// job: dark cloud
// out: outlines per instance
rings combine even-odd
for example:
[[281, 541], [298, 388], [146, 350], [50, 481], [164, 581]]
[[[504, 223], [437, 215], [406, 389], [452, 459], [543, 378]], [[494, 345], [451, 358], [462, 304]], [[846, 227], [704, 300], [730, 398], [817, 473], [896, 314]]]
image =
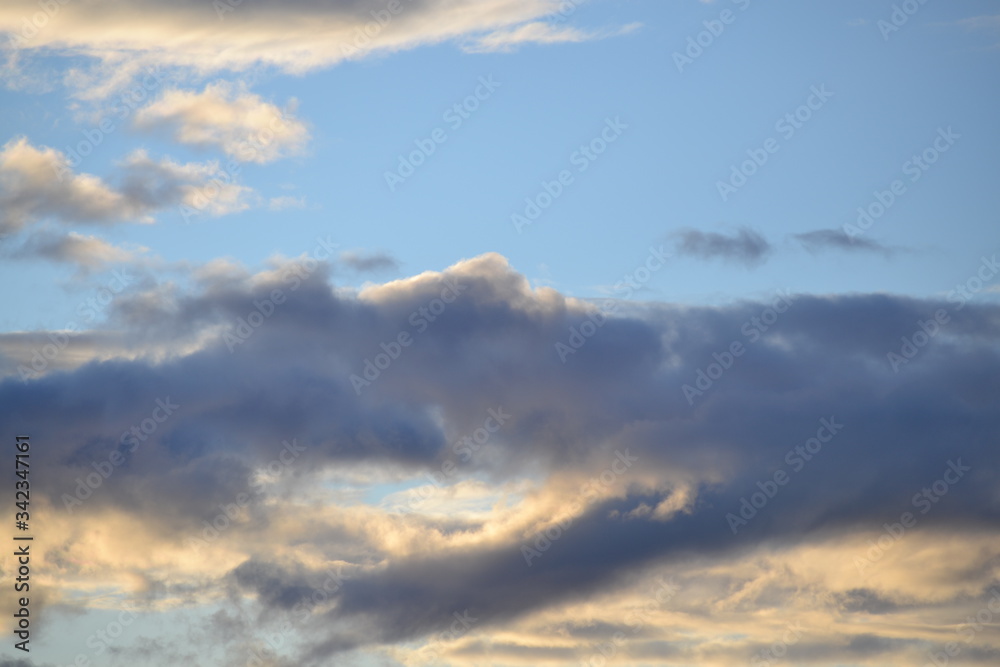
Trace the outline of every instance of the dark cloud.
[[821, 229], [793, 235], [795, 239], [803, 245], [809, 252], [820, 252], [830, 250], [838, 250], [848, 252], [873, 252], [882, 254], [887, 257], [894, 255], [897, 250], [872, 239], [858, 236], [854, 238], [841, 229]]
[[742, 227], [732, 234], [727, 234], [689, 229], [679, 231], [674, 234], [676, 241], [675, 247], [678, 254], [704, 259], [719, 259], [738, 262], [752, 267], [763, 262], [772, 251], [772, 246], [764, 237], [750, 228]]
[[7, 256], [17, 259], [25, 259], [40, 258], [59, 263], [75, 264], [83, 274], [97, 269], [112, 263], [119, 264], [134, 261], [135, 255], [128, 249], [117, 247], [94, 236], [85, 236], [75, 233], [63, 234], [40, 231], [31, 235], [21, 247], [6, 251]]
[[400, 267], [399, 261], [387, 253], [381, 252], [364, 253], [352, 251], [344, 251], [339, 258], [340, 262], [351, 269], [358, 272], [381, 272], [398, 270]]
[[[837, 297], [791, 296], [791, 305], [764, 329], [749, 328], [772, 304], [746, 302], [710, 309], [651, 304], [611, 317], [563, 363], [555, 347], [588, 320], [588, 312], [553, 292], [537, 293], [497, 255], [487, 255], [434, 274], [373, 288], [356, 297], [333, 290], [322, 265], [294, 283], [295, 264], [251, 278], [218, 273], [203, 275], [194, 293], [157, 289], [123, 295], [111, 305], [110, 320], [134, 345], [176, 345], [172, 354], [91, 363], [24, 383], [13, 377], [0, 382], [0, 428], [29, 432], [47, 447], [38, 451], [37, 492], [62, 512], [64, 494], [116, 450], [128, 456], [80, 511], [113, 506], [182, 536], [246, 489], [252, 471], [278, 457], [284, 440], [295, 438], [305, 449], [284, 482], [295, 485], [347, 463], [364, 462], [417, 472], [434, 470], [451, 455], [449, 433], [470, 433], [497, 406], [512, 416], [491, 442], [498, 464], [462, 460], [458, 468], [503, 481], [527, 472], [588, 478], [601, 473], [626, 449], [640, 461], [617, 498], [590, 503], [545, 553], [528, 565], [520, 548], [534, 537], [400, 557], [356, 572], [336, 593], [336, 607], [307, 653], [314, 660], [367, 643], [392, 643], [438, 631], [467, 608], [483, 627], [607, 589], [629, 573], [652, 563], [733, 557], [764, 544], [790, 545], [880, 528], [914, 507], [911, 500], [959, 460], [971, 468], [919, 522], [919, 531], [995, 531], [1000, 519], [997, 500], [1000, 375], [1000, 307], [873, 295]], [[288, 610], [317, 575], [306, 567], [254, 558], [230, 572], [229, 581], [256, 595], [265, 609]], [[792, 481], [734, 536], [726, 517], [780, 467]], [[896, 373], [886, 357], [942, 308], [951, 320]], [[815, 436], [823, 418], [844, 425], [815, 458], [795, 471], [786, 455]], [[121, 435], [150, 417], [159, 400], [168, 399], [181, 406], [129, 453]], [[360, 390], [351, 381], [403, 331], [413, 341]], [[684, 483], [693, 490], [688, 510], [664, 519], [629, 513], [643, 505], [655, 508]], [[879, 613], [892, 604], [861, 588], [840, 602], [847, 608]], [[269, 311], [234, 347], [221, 336], [255, 312]], [[736, 342], [747, 348], [723, 374], [710, 369]], [[252, 508], [246, 524], [264, 528], [278, 516], [263, 506]], [[693, 401], [683, 390], [703, 373], [716, 377]], [[866, 654], [892, 649], [860, 637], [852, 650]], [[272, 310], [259, 307], [277, 288], [287, 297]], [[331, 557], [339, 536], [312, 537]], [[458, 296], [429, 311], [447, 288]], [[656, 489], [638, 481], [644, 475], [659, 479]]]

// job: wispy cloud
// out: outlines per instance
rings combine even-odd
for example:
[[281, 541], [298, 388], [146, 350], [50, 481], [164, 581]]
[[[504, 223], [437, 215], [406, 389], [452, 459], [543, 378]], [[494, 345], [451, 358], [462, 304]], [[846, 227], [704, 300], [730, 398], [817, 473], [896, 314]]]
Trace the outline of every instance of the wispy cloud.
[[595, 40], [627, 34], [641, 27], [640, 23], [635, 23], [615, 29], [593, 31], [541, 22], [532, 22], [513, 28], [499, 30], [477, 38], [463, 46], [464, 50], [475, 53], [492, 52], [509, 52], [527, 44], [542, 44], [575, 43]]
[[852, 237], [840, 229], [822, 229], [792, 235], [808, 252], [820, 252], [830, 250], [837, 250], [847, 252], [873, 252], [881, 254], [887, 257], [894, 255], [899, 250], [866, 237]]

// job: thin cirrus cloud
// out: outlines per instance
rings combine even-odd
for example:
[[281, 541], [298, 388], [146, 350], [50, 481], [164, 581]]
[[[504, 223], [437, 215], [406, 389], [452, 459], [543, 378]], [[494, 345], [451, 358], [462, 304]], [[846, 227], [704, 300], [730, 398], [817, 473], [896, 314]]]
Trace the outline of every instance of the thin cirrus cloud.
[[268, 200], [268, 208], [272, 211], [281, 211], [291, 209], [300, 209], [305, 208], [306, 202], [304, 197], [297, 197], [286, 195], [273, 197]]
[[811, 252], [819, 252], [833, 250], [849, 252], [874, 252], [889, 257], [896, 253], [897, 249], [885, 245], [873, 239], [859, 236], [852, 236], [843, 230], [837, 229], [821, 229], [793, 235], [795, 239], [807, 250]]
[[201, 93], [174, 89], [167, 90], [155, 101], [138, 111], [133, 122], [136, 128], [147, 131], [161, 129], [167, 131], [175, 141], [192, 146], [218, 148], [231, 157], [243, 162], [268, 163], [283, 157], [302, 153], [309, 138], [309, 133], [305, 125], [291, 115], [294, 104], [283, 110], [240, 87], [223, 81], [208, 85]]
[[[191, 288], [143, 284], [119, 296], [108, 308], [107, 335], [80, 334], [80, 349], [97, 353], [25, 384], [16, 375], [28, 349], [21, 337], [0, 337], [2, 428], [21, 427], [52, 446], [38, 450], [37, 501], [48, 517], [37, 535], [57, 547], [39, 554], [38, 568], [61, 573], [59, 583], [39, 583], [45, 606], [101, 608], [103, 597], [82, 594], [95, 586], [145, 600], [151, 609], [206, 609], [212, 633], [157, 639], [166, 654], [200, 642], [213, 647], [226, 625], [226, 657], [236, 661], [289, 617], [296, 620], [283, 650], [290, 664], [323, 664], [359, 649], [388, 652], [404, 663], [576, 665], [616, 632], [628, 633], [618, 657], [634, 664], [676, 655], [693, 664], [735, 665], [772, 644], [798, 619], [803, 630], [787, 659], [874, 665], [893, 659], [916, 665], [942, 625], [962, 622], [962, 609], [1000, 580], [1000, 549], [989, 530], [1000, 518], [994, 475], [998, 454], [989, 437], [1000, 426], [994, 404], [1000, 363], [992, 349], [1000, 317], [995, 305], [968, 303], [954, 314], [946, 330], [899, 374], [890, 369], [885, 353], [945, 302], [878, 295], [835, 297], [798, 296], [779, 321], [692, 407], [682, 391], [767, 303], [698, 308], [651, 302], [612, 318], [564, 365], [553, 346], [593, 316], [594, 306], [547, 288], [535, 289], [499, 255], [489, 254], [447, 268], [348, 292], [331, 285], [332, 265], [283, 260], [258, 273], [221, 265], [195, 273]], [[121, 434], [147, 417], [159, 399], [177, 407], [79, 507], [67, 501], [92, 464], [122, 452]], [[969, 467], [896, 548], [881, 532], [956, 460]], [[403, 515], [362, 500], [332, 502], [333, 494], [411, 479], [431, 488]], [[349, 378], [403, 328], [418, 337], [364, 392], [356, 392]], [[736, 535], [726, 518], [778, 468], [793, 477]], [[276, 313], [231, 351], [222, 335], [278, 288], [288, 296]], [[842, 425], [840, 432], [797, 471], [787, 461], [787, 452], [814, 435], [822, 418]], [[481, 426], [490, 409], [508, 416], [480, 453], [456, 458], [454, 443]], [[410, 315], [437, 298], [448, 280], [460, 293], [421, 334], [411, 329]], [[202, 539], [205, 527], [243, 492], [256, 498], [220, 534]], [[995, 664], [996, 639], [984, 633], [964, 656], [974, 664]], [[295, 610], [333, 572], [343, 579], [303, 616]], [[582, 486], [610, 471], [622, 452], [637, 463], [585, 494]], [[648, 607], [658, 576], [668, 573], [677, 589]], [[547, 533], [556, 537], [528, 564], [522, 549]], [[286, 467], [267, 469], [292, 440], [301, 451]], [[462, 637], [442, 635], [464, 613], [476, 620]], [[80, 385], [106, 396], [101, 415]], [[126, 639], [115, 650], [136, 656], [143, 644]], [[885, 553], [858, 570], [871, 550], [876, 539]], [[61, 557], [86, 552], [86, 568]], [[492, 494], [479, 481], [488, 473]]]
[[478, 37], [463, 46], [464, 50], [471, 53], [502, 52], [511, 52], [526, 44], [542, 44], [575, 43], [600, 39], [627, 34], [639, 28], [641, 24], [633, 23], [614, 30], [594, 31], [580, 29], [567, 26], [558, 26], [544, 22], [533, 22], [513, 28], [495, 31], [486, 35]]

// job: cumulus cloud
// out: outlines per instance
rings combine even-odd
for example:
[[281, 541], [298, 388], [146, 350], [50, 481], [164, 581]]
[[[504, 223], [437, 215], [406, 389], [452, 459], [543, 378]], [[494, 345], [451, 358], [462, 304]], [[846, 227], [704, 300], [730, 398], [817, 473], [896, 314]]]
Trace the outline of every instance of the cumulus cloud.
[[168, 159], [154, 160], [143, 149], [132, 152], [119, 166], [120, 185], [114, 186], [91, 174], [74, 172], [69, 158], [58, 150], [47, 147], [34, 147], [24, 137], [10, 140], [0, 151], [0, 234], [15, 234], [30, 224], [47, 219], [66, 224], [79, 223], [102, 225], [124, 222], [151, 223], [155, 212], [169, 207], [186, 205], [218, 216], [246, 208], [249, 189], [234, 183], [215, 162], [179, 164]]
[[291, 115], [292, 107], [283, 110], [244, 89], [222, 81], [209, 85], [200, 93], [174, 89], [167, 90], [154, 102], [138, 111], [133, 122], [137, 128], [147, 130], [162, 128], [168, 130], [175, 141], [194, 146], [219, 148], [231, 157], [244, 162], [266, 163], [290, 155], [300, 154], [304, 150], [309, 134], [304, 124]]
[[690, 229], [680, 230], [674, 234], [676, 252], [681, 255], [685, 255], [702, 259], [720, 259], [742, 263], [748, 266], [752, 266], [762, 263], [772, 251], [772, 245], [757, 232], [744, 226], [732, 234], [727, 234]]
[[122, 163], [122, 192], [149, 210], [155, 210], [175, 206], [184, 207], [215, 216], [220, 216], [245, 210], [250, 207], [251, 189], [234, 182], [232, 176], [214, 160], [202, 163], [178, 163], [169, 159], [153, 160], [145, 150], [139, 149], [130, 154]]
[[89, 174], [73, 174], [68, 157], [59, 151], [48, 147], [36, 148], [23, 137], [8, 141], [0, 152], [0, 233], [14, 233], [35, 220], [48, 217], [63, 221], [73, 221], [99, 224], [129, 220], [137, 222], [149, 222], [148, 209], [142, 203], [111, 187], [97, 177]]
[[[742, 664], [785, 632], [783, 614], [806, 627], [791, 656], [875, 665], [891, 654], [916, 661], [938, 637], [926, 628], [963, 619], [1000, 579], [997, 413], [1000, 307], [867, 294], [839, 297], [795, 296], [776, 322], [763, 315], [772, 304], [746, 302], [709, 309], [650, 302], [615, 314], [564, 361], [557, 350], [596, 313], [594, 305], [531, 284], [501, 257], [493, 254], [353, 292], [331, 286], [329, 262], [279, 259], [260, 273], [221, 263], [194, 274], [194, 286], [140, 285], [114, 299], [106, 316], [120, 352], [23, 382], [9, 361], [28, 341], [0, 337], [0, 357], [13, 374], [0, 384], [0, 428], [22, 430], [50, 445], [37, 451], [37, 502], [47, 508], [52, 553], [88, 553], [91, 565], [63, 563], [56, 595], [68, 604], [73, 589], [100, 584], [134, 597], [156, 591], [157, 604], [232, 604], [259, 630], [286, 613], [295, 615], [301, 647], [296, 664], [316, 664], [363, 646], [379, 647], [417, 664], [434, 656], [403, 641], [423, 639], [457, 665], [488, 661], [490, 649], [511, 665], [586, 660], [603, 633], [628, 628], [628, 657]], [[886, 356], [943, 307], [951, 320], [896, 373]], [[118, 455], [124, 461], [78, 506], [72, 499], [88, 474]], [[874, 556], [870, 542], [908, 510], [918, 522]], [[790, 479], [750, 515], [740, 507], [781, 469]], [[736, 339], [747, 348], [722, 375], [706, 370]], [[658, 575], [676, 577], [679, 592], [648, 607]], [[204, 528], [242, 494], [248, 499], [216, 536]], [[333, 571], [344, 574], [320, 601], [295, 611]], [[945, 477], [952, 480], [923, 513], [913, 499]], [[982, 634], [982, 651], [963, 654], [986, 665], [997, 642]], [[441, 636], [465, 612], [477, 619], [459, 635]], [[749, 339], [746, 329], [763, 317], [771, 326]], [[735, 533], [727, 513], [749, 515]], [[155, 356], [135, 352], [159, 346], [169, 353]], [[704, 387], [694, 402], [684, 386]], [[393, 348], [404, 331], [411, 343]], [[933, 623], [906, 622], [919, 614]]]

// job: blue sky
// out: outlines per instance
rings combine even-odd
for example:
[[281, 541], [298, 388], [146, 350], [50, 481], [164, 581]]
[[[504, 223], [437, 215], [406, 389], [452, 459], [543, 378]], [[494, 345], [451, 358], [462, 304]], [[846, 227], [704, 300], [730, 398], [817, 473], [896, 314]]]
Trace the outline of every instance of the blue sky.
[[[997, 31], [985, 18], [980, 29], [962, 22], [989, 14], [991, 2], [931, 3], [885, 40], [877, 22], [891, 18], [892, 7], [849, 2], [821, 8], [769, 3], [599, 3], [584, 3], [566, 21], [579, 28], [642, 23], [626, 35], [574, 44], [526, 45], [510, 53], [466, 54], [449, 42], [339, 65], [296, 76], [266, 70], [251, 90], [280, 107], [298, 99], [297, 116], [310, 127], [310, 140], [302, 155], [267, 165], [246, 164], [237, 178], [262, 197], [263, 205], [222, 217], [196, 216], [187, 224], [176, 208], [160, 212], [157, 225], [115, 229], [114, 242], [139, 244], [167, 262], [204, 262], [224, 255], [257, 267], [274, 253], [296, 256], [323, 234], [345, 248], [390, 251], [406, 274], [439, 269], [463, 257], [498, 251], [531, 279], [579, 296], [594, 296], [641, 260], [650, 244], [669, 243], [670, 233], [686, 227], [723, 232], [745, 226], [761, 232], [777, 249], [769, 263], [753, 270], [678, 260], [648, 282], [648, 298], [721, 302], [789, 286], [817, 293], [880, 291], [917, 295], [938, 294], [963, 278], [994, 238], [991, 214], [998, 207], [990, 169], [997, 148], [990, 103], [996, 81]], [[790, 235], [848, 224], [903, 172], [902, 164], [931, 145], [939, 128], [951, 127], [961, 138], [866, 235], [899, 250], [889, 261], [871, 252], [810, 256]], [[78, 120], [53, 69], [87, 65], [81, 58], [41, 58], [37, 66], [53, 84], [50, 93], [3, 92], [2, 121], [6, 135], [65, 150], [96, 125]], [[71, 280], [72, 271], [46, 262], [5, 262], [6, 281], [28, 281], [6, 308], [3, 324], [12, 330], [59, 325], [77, 303], [61, 284]], [[620, 117], [629, 130], [530, 227], [516, 234], [509, 218], [563, 168], [576, 148], [594, 138], [608, 117]], [[218, 152], [182, 146], [129, 128], [126, 118], [80, 166], [80, 170], [113, 179], [113, 164], [138, 146], [181, 161], [219, 159]], [[769, 137], [779, 139], [780, 151], [724, 203], [716, 184]], [[449, 139], [392, 193], [383, 174], [440, 126]], [[671, 56], [727, 9], [734, 18], [695, 61], [678, 71]], [[826, 86], [833, 97], [787, 140], [774, 123], [806, 101], [812, 86]], [[474, 92], [480, 76], [491, 76], [501, 85], [455, 130], [442, 118], [444, 112]], [[270, 211], [265, 202], [272, 197], [298, 197], [303, 209]], [[242, 76], [220, 71], [204, 77], [205, 82]]]
[[[0, 9], [0, 337], [0, 433], [30, 433], [37, 442], [37, 622], [31, 656], [0, 645], [0, 667], [66, 665], [129, 604], [140, 610], [105, 665], [245, 665], [249, 650], [267, 649], [267, 665], [562, 665], [586, 663], [615, 632], [626, 633], [609, 665], [807, 664], [822, 667], [922, 663], [957, 635], [969, 664], [996, 664], [1000, 638], [979, 629], [964, 643], [962, 618], [987, 606], [1000, 580], [997, 420], [1000, 303], [996, 107], [1000, 68], [1000, 16], [992, 0], [804, 3], [751, 0], [431, 0], [55, 1], [9, 0]], [[786, 452], [809, 441], [837, 451], [816, 458], [748, 517], [743, 504], [787, 466]], [[287, 631], [281, 625], [332, 570], [347, 578]], [[123, 461], [82, 499], [80, 483], [123, 451]], [[905, 539], [879, 532], [908, 509], [919, 517]], [[914, 497], [941, 478], [944, 490], [925, 519]], [[219, 537], [197, 538], [246, 492]], [[482, 621], [447, 637], [454, 615], [471, 609]], [[134, 452], [119, 434], [152, 424]], [[457, 456], [464, 438], [481, 438], [474, 457]], [[160, 419], [155, 407], [172, 398], [182, 407]], [[293, 440], [306, 449], [288, 461], [281, 444]], [[820, 419], [844, 420], [826, 440]]]

